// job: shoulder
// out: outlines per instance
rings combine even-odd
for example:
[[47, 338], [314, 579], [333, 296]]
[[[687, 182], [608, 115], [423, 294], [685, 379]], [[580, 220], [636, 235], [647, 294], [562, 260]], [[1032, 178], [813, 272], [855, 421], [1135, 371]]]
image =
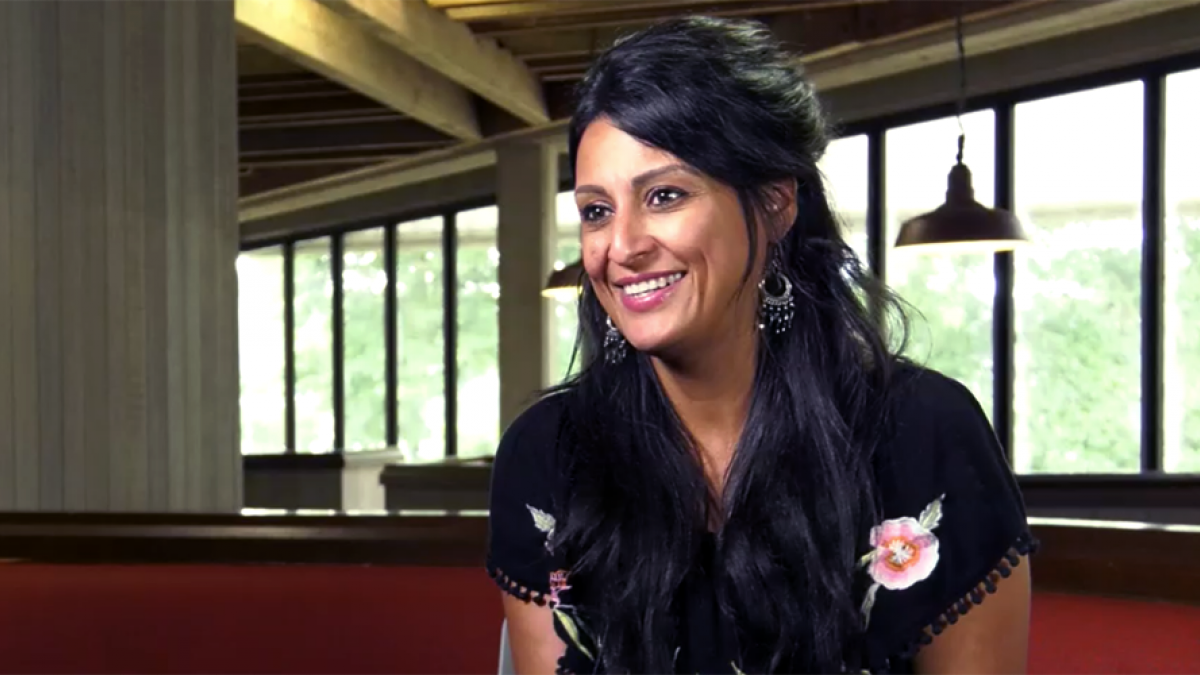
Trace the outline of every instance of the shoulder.
[[[893, 388], [891, 430], [876, 454], [876, 476], [881, 508], [881, 524], [872, 531], [870, 546], [877, 549], [871, 571], [874, 581], [883, 584], [871, 623], [871, 633], [881, 654], [893, 655], [924, 642], [995, 589], [995, 582], [1035, 546], [1029, 532], [1023, 499], [1005, 453], [976, 397], [962, 384], [933, 370], [904, 366]], [[899, 564], [888, 545], [897, 537], [911, 539], [911, 548]]]
[[905, 365], [898, 373], [891, 394], [889, 431], [881, 444], [877, 458], [877, 478], [888, 510], [911, 510], [946, 492], [957, 493], [1000, 490], [1019, 500], [1006, 455], [995, 434], [986, 413], [970, 390], [961, 383], [934, 370]]
[[891, 394], [891, 412], [895, 426], [895, 436], [892, 441], [906, 442], [917, 440], [916, 435], [936, 433], [965, 426], [975, 427], [981, 419], [986, 422], [986, 415], [972, 392], [960, 382], [932, 369], [911, 365], [903, 365], [897, 369]]
[[542, 397], [519, 415], [503, 433], [493, 463], [489, 501], [489, 535], [487, 569], [503, 590], [522, 600], [543, 604], [550, 589], [551, 572], [562, 565], [551, 552], [551, 544], [564, 487], [557, 468], [570, 389]]
[[567, 416], [567, 401], [573, 394], [572, 390], [566, 389], [542, 396], [518, 416], [503, 433], [495, 455], [493, 471], [493, 482], [507, 478], [516, 472], [536, 472], [541, 478], [549, 478], [556, 470], [558, 452], [561, 447]]

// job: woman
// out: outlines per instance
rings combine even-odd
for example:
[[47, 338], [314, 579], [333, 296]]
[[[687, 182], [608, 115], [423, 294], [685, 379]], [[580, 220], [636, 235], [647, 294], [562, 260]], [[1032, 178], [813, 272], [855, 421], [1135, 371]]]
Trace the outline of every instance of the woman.
[[520, 672], [1019, 672], [1025, 668], [1030, 589], [1026, 556], [1032, 547], [1020, 495], [984, 413], [964, 386], [903, 361], [887, 345], [870, 311], [893, 304], [863, 270], [841, 237], [816, 165], [829, 140], [818, 102], [796, 65], [759, 25], [691, 17], [652, 27], [617, 44], [593, 63], [568, 133], [586, 276], [580, 307], [581, 334], [594, 358], [579, 376], [532, 406], [506, 431], [494, 461], [488, 570], [502, 587], [515, 667]]

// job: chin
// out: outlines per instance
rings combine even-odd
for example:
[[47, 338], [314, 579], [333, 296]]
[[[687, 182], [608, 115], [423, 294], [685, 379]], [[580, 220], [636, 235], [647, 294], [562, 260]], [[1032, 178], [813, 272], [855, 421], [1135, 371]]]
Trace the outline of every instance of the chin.
[[671, 351], [674, 346], [677, 342], [672, 336], [663, 334], [656, 334], [652, 335], [642, 335], [626, 336], [626, 340], [631, 348], [651, 356], [659, 355]]

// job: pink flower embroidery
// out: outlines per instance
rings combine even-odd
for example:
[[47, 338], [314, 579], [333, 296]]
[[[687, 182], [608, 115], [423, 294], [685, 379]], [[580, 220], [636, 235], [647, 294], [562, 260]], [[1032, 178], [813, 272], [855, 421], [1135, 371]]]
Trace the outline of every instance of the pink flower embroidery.
[[869, 568], [869, 575], [884, 588], [891, 590], [902, 590], [928, 577], [938, 562], [939, 542], [936, 536], [911, 516], [885, 521], [871, 530], [870, 543], [876, 554]]
[[871, 550], [860, 559], [859, 564], [866, 567], [873, 582], [868, 588], [861, 607], [865, 623], [869, 625], [870, 616], [879, 587], [891, 590], [903, 590], [929, 577], [937, 565], [939, 557], [939, 541], [932, 531], [939, 525], [942, 515], [942, 495], [926, 506], [918, 518], [904, 517], [887, 520], [872, 528], [869, 538]]
[[568, 573], [562, 569], [551, 573], [549, 583], [549, 602], [551, 607], [555, 607], [559, 605], [561, 601], [559, 594], [568, 590], [571, 588], [567, 581]]

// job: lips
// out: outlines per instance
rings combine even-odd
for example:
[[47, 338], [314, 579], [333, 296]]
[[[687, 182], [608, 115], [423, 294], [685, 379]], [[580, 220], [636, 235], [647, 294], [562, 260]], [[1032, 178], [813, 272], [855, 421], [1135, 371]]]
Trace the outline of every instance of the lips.
[[643, 295], [673, 285], [683, 277], [683, 273], [678, 272], [667, 275], [627, 284], [621, 287], [622, 292], [627, 295], [634, 296]]
[[673, 272], [659, 274], [643, 275], [627, 280], [622, 280], [615, 284], [620, 290], [620, 298], [623, 306], [628, 310], [634, 312], [646, 312], [657, 308], [673, 293], [679, 283], [686, 275], [681, 272]]

